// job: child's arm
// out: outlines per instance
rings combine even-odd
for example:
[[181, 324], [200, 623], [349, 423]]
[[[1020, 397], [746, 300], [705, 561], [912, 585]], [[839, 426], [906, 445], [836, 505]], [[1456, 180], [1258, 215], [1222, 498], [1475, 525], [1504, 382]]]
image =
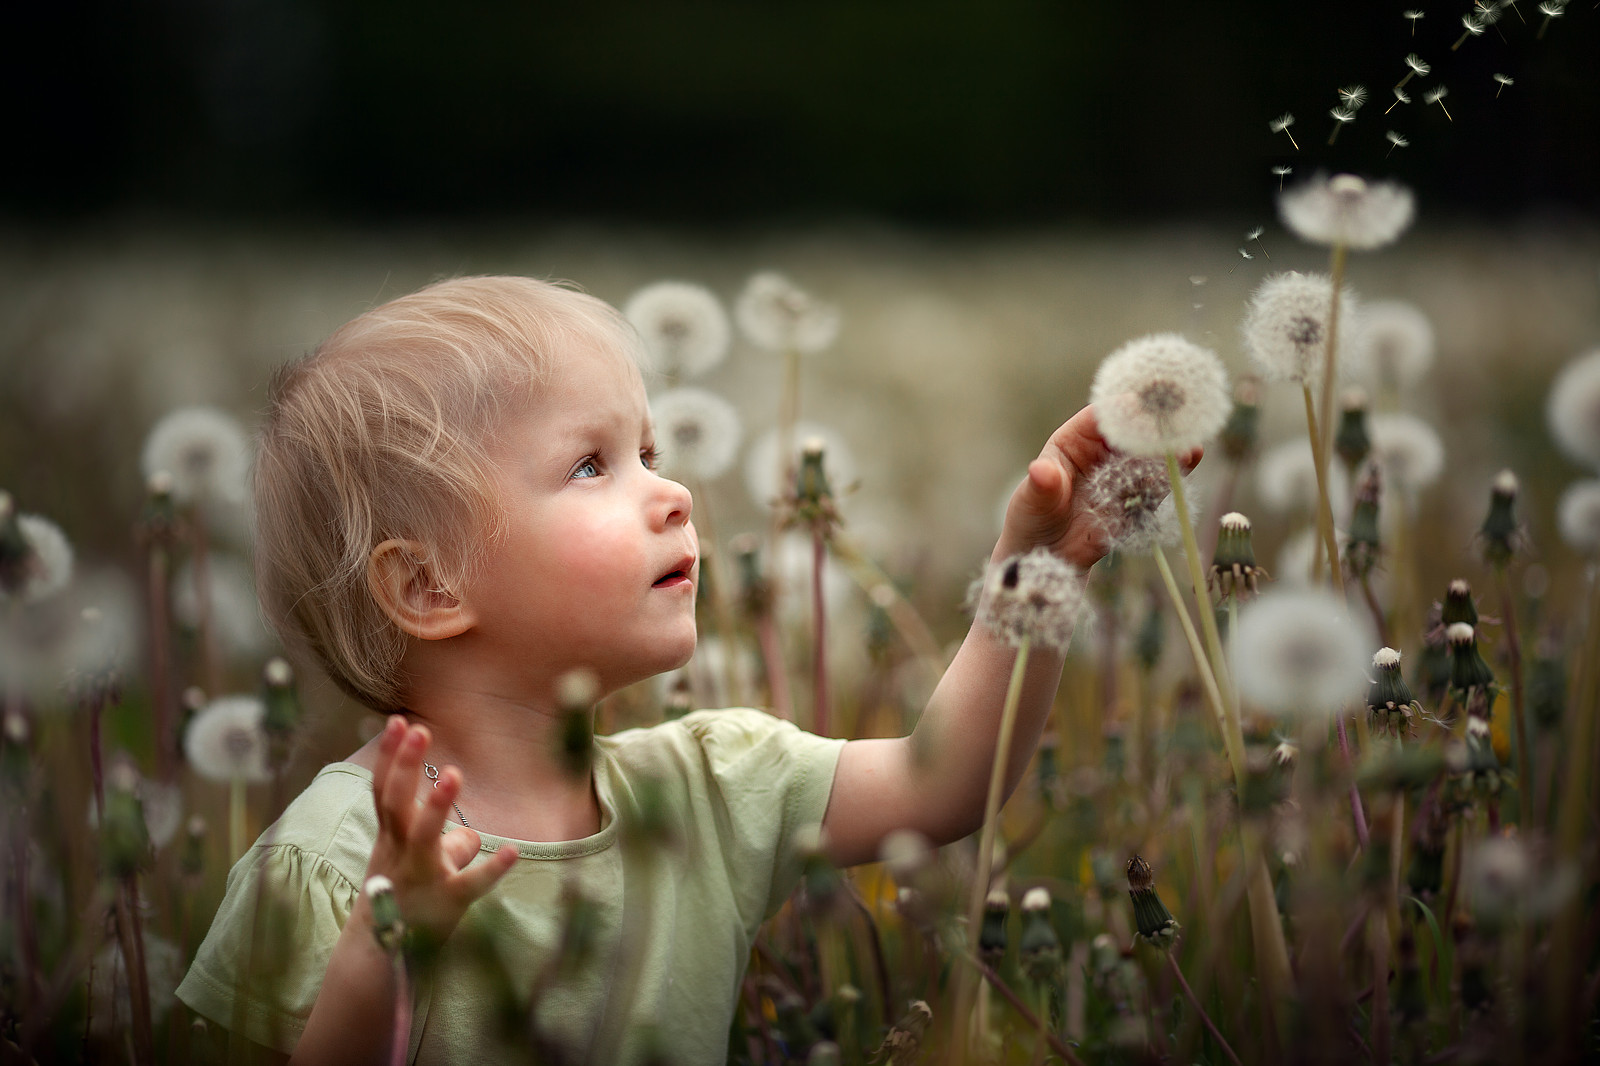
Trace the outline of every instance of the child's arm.
[[[958, 839], [980, 828], [1003, 702], [1016, 652], [979, 625], [973, 626], [909, 738], [853, 740], [842, 749], [823, 825], [829, 856], [841, 866], [874, 860], [884, 835], [899, 827], [917, 830], [939, 845]], [[1086, 406], [1052, 435], [1009, 501], [1004, 527], [991, 559], [1001, 560], [1042, 545], [1085, 571], [1105, 553], [1100, 531], [1085, 499], [1084, 478], [1112, 454], [1099, 432], [1093, 409]], [[1061, 653], [1036, 645], [1031, 654], [1018, 709], [1005, 786], [1007, 796], [1022, 776], [1049, 712], [1063, 664]]]
[[[478, 833], [465, 827], [442, 833], [446, 818], [461, 785], [460, 771], [446, 766], [422, 807], [416, 804], [422, 765], [430, 738], [424, 726], [408, 727], [402, 718], [393, 716], [382, 737], [373, 781], [380, 832], [365, 876], [384, 875], [392, 880], [401, 913], [408, 926], [442, 943], [473, 901], [488, 891], [518, 858], [515, 849], [503, 848], [474, 864], [481, 843]], [[308, 1022], [290, 1061], [294, 1063], [387, 1063], [389, 1035], [393, 1030], [395, 991], [391, 961], [376, 943], [369, 900], [363, 891], [344, 926]]]

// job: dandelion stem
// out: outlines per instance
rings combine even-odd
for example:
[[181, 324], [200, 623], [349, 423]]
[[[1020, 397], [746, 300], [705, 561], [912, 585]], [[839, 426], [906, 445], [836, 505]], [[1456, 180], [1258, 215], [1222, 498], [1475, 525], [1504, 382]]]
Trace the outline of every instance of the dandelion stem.
[[223, 686], [222, 659], [215, 615], [207, 524], [203, 508], [197, 505], [194, 509], [190, 526], [193, 538], [193, 556], [192, 560], [204, 683], [208, 694], [213, 698], [221, 694]]
[[1172, 601], [1186, 640], [1189, 645], [1202, 686], [1214, 712], [1228, 758], [1238, 783], [1242, 781], [1242, 751], [1236, 754], [1232, 746], [1230, 733], [1227, 727], [1227, 716], [1219, 689], [1186, 604], [1162, 550], [1158, 546], [1152, 554], [1169, 596]]
[[819, 736], [830, 736], [826, 642], [826, 607], [824, 591], [824, 577], [827, 555], [827, 540], [824, 526], [819, 522], [812, 529], [813, 553], [812, 579], [813, 647], [813, 729]]
[[1331, 583], [1336, 590], [1342, 587], [1337, 546], [1327, 485], [1327, 469], [1321, 432], [1309, 386], [1302, 387], [1309, 437], [1313, 454], [1313, 464], [1318, 490], [1317, 519], [1321, 551], [1315, 558], [1313, 581], [1320, 581], [1322, 572], [1321, 564], [1324, 559], [1329, 563]]
[[1194, 1008], [1203, 1024], [1231, 1062], [1238, 1066], [1242, 1066], [1241, 1060], [1217, 1027], [1190, 986], [1178, 964], [1174, 953], [1170, 951], [1166, 953], [1169, 965], [1180, 987]]
[[794, 717], [786, 667], [777, 630], [769, 607], [754, 621], [768, 684], [768, 693], [774, 715], [793, 722]]
[[1403, 89], [1416, 74], [1416, 70], [1409, 70], [1406, 74], [1397, 84], [1394, 88]]
[[[986, 798], [976, 866], [970, 890], [967, 911], [969, 941], [974, 945], [983, 919], [983, 911], [991, 877], [998, 818], [1007, 775], [1007, 766], [1017, 711], [1031, 649], [1032, 638], [1025, 635], [1018, 647], [1003, 705]], [[965, 1028], [971, 1001], [957, 998], [955, 1021], [959, 1031]], [[959, 1041], [956, 1046], [958, 1051], [964, 1047]], [[971, 982], [962, 982], [969, 987]]]
[[1387, 910], [1374, 906], [1369, 921], [1369, 949], [1372, 957], [1373, 989], [1370, 1032], [1374, 1063], [1390, 1063], [1391, 1027], [1388, 992], [1390, 960], [1390, 941]]
[[711, 495], [697, 479], [692, 495], [699, 515], [696, 521], [702, 552], [703, 565], [709, 565], [713, 615], [724, 646], [723, 676], [728, 702], [743, 707], [748, 701], [739, 667], [740, 657], [737, 653], [737, 629], [731, 596], [732, 581], [728, 573], [727, 561], [720, 547], [710, 501]]
[[394, 1000], [393, 1023], [389, 1053], [389, 1066], [404, 1066], [408, 1059], [412, 1016], [412, 1006], [404, 951], [394, 951], [392, 957]]
[[236, 776], [230, 781], [229, 802], [229, 844], [228, 863], [233, 863], [243, 854], [246, 831], [246, 783], [244, 777]]
[[155, 1061], [151, 1014], [140, 932], [137, 920], [137, 891], [130, 888], [131, 878], [119, 878], [115, 903], [115, 920], [124, 969], [128, 980], [133, 1042], [134, 1060], [137, 1066], [154, 1066]]
[[[1369, 830], [1360, 793], [1356, 784], [1352, 781], [1349, 792], [1353, 818], [1359, 845], [1364, 851], [1370, 847]], [[1353, 765], [1348, 740], [1344, 714], [1340, 713], [1336, 719], [1336, 734], [1342, 758], [1347, 769]]]
[[1343, 243], [1335, 243], [1331, 251], [1330, 264], [1330, 305], [1327, 328], [1327, 339], [1320, 396], [1317, 411], [1320, 449], [1313, 453], [1318, 472], [1318, 483], [1323, 505], [1327, 510], [1327, 538], [1332, 586], [1337, 591], [1343, 587], [1337, 550], [1332, 534], [1332, 514], [1327, 493], [1326, 472], [1333, 439], [1333, 402], [1334, 383], [1337, 377], [1339, 316], [1347, 250]]
[[1022, 1000], [1004, 981], [998, 974], [969, 951], [962, 954], [962, 958], [978, 972], [1017, 1012], [1026, 1024], [1042, 1034], [1055, 1053], [1072, 1066], [1083, 1066], [1082, 1062], [1061, 1039], [1053, 1033], [1043, 1019], [1028, 1008]]
[[173, 729], [170, 676], [170, 649], [171, 637], [170, 608], [168, 596], [170, 580], [170, 556], [165, 541], [153, 537], [149, 554], [148, 590], [150, 685], [158, 778], [165, 782], [171, 779], [177, 760], [176, 737]]
[[870, 595], [878, 589], [887, 589], [893, 597], [884, 610], [909, 647], [924, 663], [935, 681], [941, 677], [946, 666], [945, 657], [931, 628], [891, 579], [844, 536], [836, 532], [831, 541], [834, 558], [844, 564], [846, 571], [861, 589]]
[[1527, 827], [1531, 822], [1531, 801], [1533, 784], [1525, 720], [1525, 702], [1520, 639], [1515, 610], [1514, 598], [1509, 587], [1505, 566], [1496, 566], [1495, 573], [1507, 641], [1507, 649], [1511, 674], [1512, 711], [1516, 742], [1516, 761], [1518, 777], [1519, 823]]

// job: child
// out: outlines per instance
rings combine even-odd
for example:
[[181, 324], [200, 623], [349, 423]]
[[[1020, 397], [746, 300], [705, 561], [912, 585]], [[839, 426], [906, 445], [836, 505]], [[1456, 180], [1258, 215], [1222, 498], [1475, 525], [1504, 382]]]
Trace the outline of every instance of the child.
[[[387, 875], [407, 925], [443, 949], [417, 968], [407, 1060], [419, 1063], [525, 1061], [533, 1044], [558, 1061], [720, 1062], [754, 934], [798, 883], [797, 833], [820, 824], [826, 855], [841, 867], [872, 860], [889, 831], [908, 827], [943, 845], [979, 827], [1013, 650], [977, 626], [968, 635], [910, 738], [845, 741], [814, 736], [756, 710], [702, 711], [663, 725], [594, 738], [591, 763], [566, 758], [558, 688], [581, 671], [598, 697], [688, 661], [695, 647], [695, 594], [700, 558], [686, 489], [654, 473], [655, 445], [631, 327], [595, 298], [527, 278], [481, 277], [444, 281], [359, 316], [274, 380], [255, 476], [258, 581], [265, 610], [293, 652], [311, 654], [353, 697], [390, 716], [386, 729], [345, 761], [326, 766], [231, 873], [226, 898], [177, 995], [203, 1017], [296, 1062], [385, 1061], [395, 1022], [394, 970], [375, 941], [366, 878]], [[1055, 432], [1011, 499], [995, 560], [1043, 545], [1084, 569], [1100, 556], [1099, 535], [1076, 486], [1108, 453], [1089, 408]], [[1060, 678], [1060, 653], [1036, 649], [1028, 669], [1006, 784], [1014, 787], [1032, 753]], [[594, 939], [550, 967], [577, 899]], [[630, 820], [650, 809], [663, 845], [627, 847]], [[505, 1002], [527, 1004], [538, 986], [533, 1024], [508, 1035]]]

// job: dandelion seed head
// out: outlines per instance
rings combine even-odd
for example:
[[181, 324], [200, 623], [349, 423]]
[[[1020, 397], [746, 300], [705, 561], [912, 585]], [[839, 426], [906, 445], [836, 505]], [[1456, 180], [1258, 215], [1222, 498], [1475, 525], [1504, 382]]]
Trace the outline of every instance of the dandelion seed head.
[[262, 726], [265, 710], [263, 702], [254, 696], [237, 695], [216, 698], [192, 719], [184, 736], [185, 757], [196, 772], [209, 780], [226, 783], [238, 780], [255, 783], [268, 781], [271, 777], [267, 762], [267, 738]]
[[[1268, 380], [1313, 384], [1320, 382], [1326, 354], [1332, 280], [1326, 275], [1289, 271], [1268, 276], [1252, 295], [1242, 327], [1245, 346], [1261, 375]], [[1358, 306], [1353, 292], [1346, 286], [1341, 292], [1339, 327], [1341, 364], [1354, 340]]]
[[1557, 511], [1558, 525], [1562, 539], [1573, 549], [1585, 555], [1600, 555], [1600, 479], [1576, 481], [1564, 491], [1559, 501]]
[[1269, 121], [1269, 127], [1273, 133], [1283, 132], [1295, 123], [1295, 117], [1290, 113], [1285, 113]]
[[[17, 528], [30, 550], [28, 559], [23, 565], [21, 580], [12, 593], [20, 602], [32, 604], [51, 599], [66, 589], [72, 578], [74, 562], [73, 548], [63, 531], [53, 522], [41, 516], [30, 514], [16, 515]], [[0, 590], [0, 602], [6, 598], [5, 592]]]
[[1418, 76], [1427, 76], [1431, 71], [1431, 66], [1414, 53], [1406, 55], [1404, 62], [1406, 66]]
[[990, 564], [977, 590], [976, 620], [1000, 639], [1019, 647], [1025, 639], [1064, 653], [1070, 643], [1075, 621], [1083, 603], [1083, 582], [1077, 569], [1041, 546], [1024, 555], [1016, 556]]
[[726, 313], [717, 297], [702, 285], [678, 281], [663, 281], [646, 286], [635, 293], [624, 306], [624, 314], [638, 332], [655, 370], [684, 377], [698, 376], [724, 361], [730, 347], [731, 331]]
[[1400, 663], [1402, 656], [1398, 650], [1389, 647], [1385, 647], [1378, 650], [1373, 656], [1373, 666], [1380, 669], [1397, 667]]
[[1359, 698], [1366, 683], [1365, 673], [1374, 642], [1366, 626], [1347, 611], [1342, 600], [1324, 589], [1274, 589], [1247, 605], [1240, 612], [1232, 659], [1241, 696], [1265, 710], [1279, 714], [1314, 715], [1332, 714]]
[[172, 479], [171, 496], [181, 504], [210, 498], [234, 504], [244, 502], [251, 448], [242, 426], [230, 415], [212, 407], [196, 406], [174, 410], [161, 419], [146, 438], [141, 457], [141, 470], [147, 479], [165, 471]]
[[[1314, 464], [1309, 441], [1302, 436], [1285, 441], [1264, 452], [1258, 464], [1256, 486], [1259, 497], [1270, 510], [1280, 513], [1299, 511], [1314, 513], [1318, 496]], [[1331, 508], [1336, 516], [1347, 514], [1349, 507], [1348, 475], [1336, 465], [1330, 465], [1326, 471]]]
[[363, 891], [369, 898], [394, 891], [394, 886], [392, 880], [384, 875], [379, 874], [368, 877], [363, 884]]
[[270, 686], [277, 688], [284, 688], [293, 683], [294, 673], [290, 664], [284, 658], [275, 656], [267, 662], [263, 668], [263, 679]]
[[1090, 402], [1095, 406], [1101, 432], [1113, 447], [1133, 455], [1164, 455], [1167, 451], [1184, 452], [1210, 441], [1225, 423], [1232, 408], [1226, 372], [1216, 354], [1172, 332], [1134, 339], [1109, 355], [1100, 365], [1091, 388]]
[[[218, 554], [209, 559], [210, 622], [223, 648], [242, 658], [254, 657], [271, 650], [272, 641], [259, 605], [248, 566], [235, 556]], [[174, 577], [173, 610], [175, 618], [188, 629], [197, 630], [201, 623], [201, 604], [196, 571], [191, 560], [185, 563]]]
[[1536, 869], [1526, 845], [1518, 838], [1501, 835], [1493, 835], [1478, 839], [1470, 844], [1463, 862], [1462, 875], [1467, 898], [1471, 901], [1474, 911], [1482, 918], [1494, 921], [1511, 916], [1536, 895]]
[[1342, 351], [1341, 360], [1352, 378], [1377, 389], [1396, 391], [1413, 387], [1433, 365], [1435, 350], [1435, 336], [1431, 321], [1419, 308], [1402, 301], [1379, 301], [1362, 307], [1354, 323], [1360, 342], [1353, 344], [1346, 360]]
[[769, 351], [808, 354], [823, 350], [833, 343], [838, 333], [840, 320], [837, 308], [819, 300], [778, 272], [760, 272], [748, 280], [735, 305], [735, 318], [747, 338], [756, 346]]
[[[1089, 504], [1111, 548], [1129, 555], [1147, 554], [1157, 547], [1174, 545], [1181, 536], [1165, 460], [1142, 457], [1119, 457], [1101, 464], [1089, 478], [1086, 487]], [[1191, 500], [1191, 508], [1198, 505]]]
[[1546, 413], [1550, 430], [1557, 444], [1569, 457], [1592, 468], [1600, 468], [1600, 347], [1568, 361], [1553, 381], [1548, 394]]
[[739, 416], [731, 404], [717, 394], [699, 388], [681, 387], [663, 392], [652, 399], [651, 408], [663, 475], [706, 481], [719, 477], [730, 468], [736, 458], [742, 432]]
[[1412, 414], [1391, 412], [1372, 415], [1368, 421], [1372, 448], [1371, 457], [1380, 467], [1387, 482], [1408, 493], [1415, 494], [1435, 482], [1444, 469], [1445, 451], [1438, 434], [1429, 424]]
[[[89, 1033], [96, 1042], [114, 1039], [125, 1039], [126, 1030], [118, 1027], [126, 1023], [131, 1011], [130, 974], [119, 941], [114, 940], [96, 953], [89, 967], [87, 1016]], [[142, 935], [144, 981], [148, 988], [151, 1019], [159, 1032], [176, 1001], [174, 991], [184, 976], [186, 961], [177, 946], [147, 930]]]
[[1345, 246], [1353, 250], [1372, 250], [1394, 242], [1411, 223], [1414, 212], [1414, 200], [1409, 190], [1394, 182], [1383, 181], [1370, 183], [1353, 175], [1343, 174], [1328, 178], [1314, 178], [1280, 194], [1278, 202], [1280, 216], [1286, 225], [1301, 238], [1313, 243]]
[[932, 861], [933, 851], [930, 840], [916, 830], [901, 828], [892, 831], [884, 837], [878, 854], [897, 883], [903, 884], [911, 880]]

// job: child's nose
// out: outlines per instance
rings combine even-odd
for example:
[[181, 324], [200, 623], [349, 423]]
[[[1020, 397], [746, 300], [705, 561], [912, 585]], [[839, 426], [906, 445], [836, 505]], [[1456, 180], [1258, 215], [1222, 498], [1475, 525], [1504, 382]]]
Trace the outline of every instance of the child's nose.
[[657, 505], [660, 515], [661, 525], [666, 526], [688, 523], [693, 503], [692, 496], [688, 489], [680, 483], [666, 478], [659, 478], [659, 493]]

